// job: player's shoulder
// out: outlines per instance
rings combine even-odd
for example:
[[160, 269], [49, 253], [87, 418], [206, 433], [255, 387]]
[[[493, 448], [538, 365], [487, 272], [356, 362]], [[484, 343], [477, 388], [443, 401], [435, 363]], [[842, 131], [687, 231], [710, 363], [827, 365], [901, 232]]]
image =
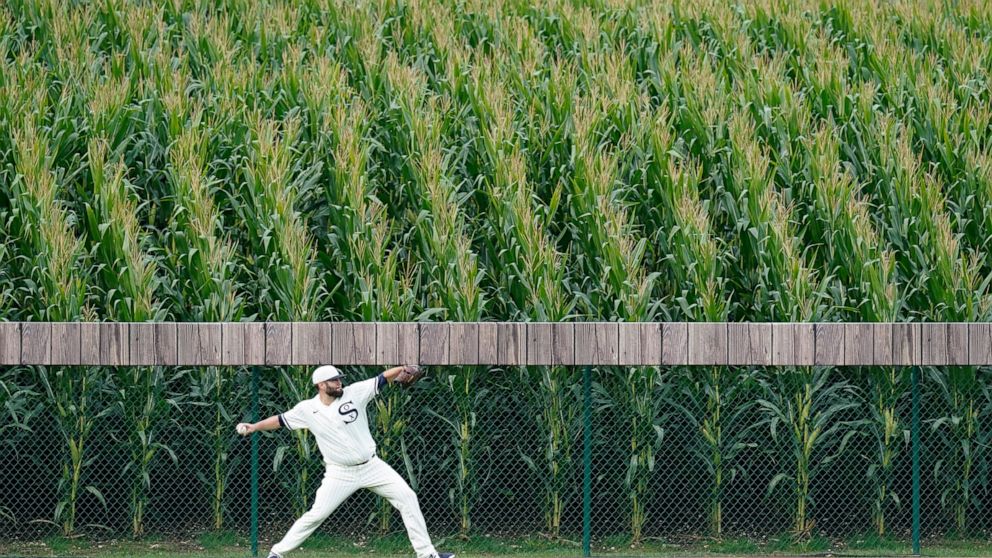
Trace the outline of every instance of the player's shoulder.
[[344, 391], [348, 392], [350, 388], [351, 391], [358, 390], [367, 389], [373, 385], [373, 383], [376, 379], [376, 377], [371, 377], [349, 384], [344, 387]]
[[310, 409], [314, 404], [316, 402], [319, 400], [319, 396], [316, 397], [302, 400], [297, 403], [294, 408], [302, 410]]
[[364, 380], [348, 384], [343, 388], [344, 393], [347, 394], [352, 393], [357, 390], [360, 390], [362, 386], [361, 385]]

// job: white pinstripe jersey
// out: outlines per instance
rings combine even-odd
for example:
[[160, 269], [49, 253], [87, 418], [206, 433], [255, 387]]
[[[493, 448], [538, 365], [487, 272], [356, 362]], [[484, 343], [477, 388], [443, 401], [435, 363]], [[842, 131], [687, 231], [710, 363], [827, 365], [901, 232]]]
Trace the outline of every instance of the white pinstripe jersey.
[[385, 379], [381, 373], [379, 376], [345, 386], [341, 397], [337, 398], [329, 405], [323, 405], [319, 396], [301, 401], [291, 409], [279, 415], [280, 425], [291, 430], [307, 429], [314, 435], [325, 463], [348, 466], [362, 464], [374, 456], [376, 448], [375, 442], [370, 433], [366, 409], [367, 405], [379, 391], [381, 385], [385, 384]]

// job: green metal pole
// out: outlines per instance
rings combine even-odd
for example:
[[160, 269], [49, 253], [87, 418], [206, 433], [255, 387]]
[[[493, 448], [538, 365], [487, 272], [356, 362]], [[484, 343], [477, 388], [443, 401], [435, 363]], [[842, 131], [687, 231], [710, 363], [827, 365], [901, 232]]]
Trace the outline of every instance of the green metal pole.
[[583, 494], [583, 557], [591, 557], [591, 371], [590, 366], [585, 366], [583, 375], [584, 391], [584, 455], [583, 459], [584, 465]]
[[921, 556], [920, 529], [920, 441], [919, 437], [920, 429], [920, 396], [919, 381], [920, 369], [917, 365], [912, 370], [912, 430], [913, 504], [913, 525], [912, 529], [913, 555]]
[[[253, 557], [258, 557], [258, 493], [259, 459], [258, 450], [259, 440], [259, 436], [258, 432], [254, 432], [251, 436], [251, 552]], [[256, 423], [259, 419], [259, 399], [258, 395], [259, 381], [259, 370], [257, 366], [252, 368], [252, 421]]]

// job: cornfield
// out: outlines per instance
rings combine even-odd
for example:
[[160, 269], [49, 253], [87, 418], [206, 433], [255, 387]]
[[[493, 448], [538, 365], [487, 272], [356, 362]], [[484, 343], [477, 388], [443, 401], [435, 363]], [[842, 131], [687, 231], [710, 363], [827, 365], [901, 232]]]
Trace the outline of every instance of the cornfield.
[[[828, 321], [991, 321], [992, 298], [992, 9], [983, 1], [691, 2], [443, 1], [124, 1], [8, 0], [0, 11], [0, 318], [13, 321]], [[797, 540], [865, 534], [906, 537], [909, 527], [909, 374], [898, 368], [605, 367], [593, 371], [593, 535], [637, 548], [648, 540], [787, 535]], [[248, 413], [249, 376], [243, 368], [0, 368], [0, 461], [10, 473], [0, 480], [0, 537], [13, 539], [82, 534], [125, 536], [245, 529], [247, 452], [230, 427]], [[431, 529], [461, 537], [537, 533], [556, 541], [574, 539], [581, 523], [582, 374], [569, 367], [451, 367], [411, 392], [385, 392], [373, 407], [379, 452], [416, 488]], [[989, 536], [992, 526], [992, 378], [986, 368], [944, 367], [923, 373], [923, 520], [927, 536]], [[276, 532], [309, 507], [322, 465], [309, 434], [281, 432], [263, 447], [263, 525]], [[262, 414], [280, 412], [310, 394], [307, 369], [287, 367], [262, 371]], [[387, 535], [403, 528], [387, 502], [368, 497], [338, 515], [331, 530]], [[349, 380], [377, 373], [355, 367]]]

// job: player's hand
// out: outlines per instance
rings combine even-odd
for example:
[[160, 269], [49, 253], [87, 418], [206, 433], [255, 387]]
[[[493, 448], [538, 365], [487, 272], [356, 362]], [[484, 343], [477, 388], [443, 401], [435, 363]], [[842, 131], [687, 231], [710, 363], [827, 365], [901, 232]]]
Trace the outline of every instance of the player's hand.
[[403, 367], [395, 379], [394, 382], [404, 386], [409, 386], [417, 382], [425, 375], [426, 371], [424, 368], [416, 365], [408, 365]]
[[245, 436], [250, 434], [255, 431], [251, 423], [239, 423], [236, 427], [237, 433], [243, 436]]

